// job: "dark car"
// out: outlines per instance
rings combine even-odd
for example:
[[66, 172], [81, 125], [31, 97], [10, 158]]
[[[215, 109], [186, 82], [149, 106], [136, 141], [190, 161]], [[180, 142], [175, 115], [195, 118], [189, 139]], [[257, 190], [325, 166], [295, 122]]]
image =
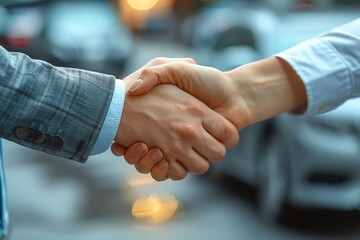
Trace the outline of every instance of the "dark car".
[[132, 51], [132, 34], [122, 22], [116, 8], [107, 1], [95, 0], [81, 0], [73, 1], [59, 0], [53, 1], [35, 0], [25, 1], [17, 0], [15, 1], [5, 1], [3, 6], [0, 10], [0, 44], [10, 51], [22, 52], [33, 58], [45, 60], [55, 65], [59, 66], [80, 68], [118, 75], [122, 74], [126, 63]]

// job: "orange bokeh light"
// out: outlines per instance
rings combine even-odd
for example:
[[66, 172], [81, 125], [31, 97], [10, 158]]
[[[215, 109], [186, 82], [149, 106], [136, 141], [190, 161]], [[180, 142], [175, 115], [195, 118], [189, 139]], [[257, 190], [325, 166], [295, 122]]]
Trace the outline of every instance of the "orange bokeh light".
[[148, 10], [152, 8], [157, 4], [159, 0], [127, 0], [127, 2], [131, 8], [132, 8], [139, 11], [144, 11]]
[[159, 16], [167, 13], [172, 10], [172, 6], [176, 0], [117, 0], [118, 2], [119, 12], [125, 24], [133, 30], [137, 31], [137, 30], [141, 29], [150, 17], [155, 15]]
[[135, 201], [132, 207], [132, 215], [136, 218], [149, 220], [154, 223], [161, 223], [166, 221], [173, 217], [180, 205], [176, 198], [169, 194], [164, 194], [160, 195], [152, 195], [148, 197], [140, 198]]

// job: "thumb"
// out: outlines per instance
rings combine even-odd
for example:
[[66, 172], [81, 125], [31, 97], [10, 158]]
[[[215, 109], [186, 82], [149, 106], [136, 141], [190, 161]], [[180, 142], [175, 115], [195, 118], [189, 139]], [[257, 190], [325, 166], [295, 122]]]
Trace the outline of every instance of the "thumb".
[[188, 70], [194, 65], [193, 63], [181, 62], [173, 62], [151, 67], [144, 69], [140, 75], [139, 79], [133, 84], [129, 90], [129, 95], [140, 95], [148, 92], [158, 84], [171, 84], [175, 85], [184, 90], [187, 91], [186, 82], [184, 78], [181, 82], [182, 77], [181, 77], [186, 69]]
[[128, 92], [131, 95], [141, 95], [148, 92], [158, 84], [160, 83], [159, 80], [158, 76], [152, 71], [148, 68], [143, 70], [139, 78], [131, 87]]

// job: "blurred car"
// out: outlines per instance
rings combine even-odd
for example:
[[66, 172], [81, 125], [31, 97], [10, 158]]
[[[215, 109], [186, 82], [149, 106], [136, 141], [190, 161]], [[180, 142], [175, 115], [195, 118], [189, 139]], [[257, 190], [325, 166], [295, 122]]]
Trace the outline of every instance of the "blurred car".
[[59, 66], [74, 67], [97, 71], [112, 74], [119, 75], [123, 73], [124, 67], [132, 51], [132, 34], [121, 21], [117, 12], [113, 6], [107, 1], [95, 0], [86, 1], [84, 0], [73, 1], [59, 0], [55, 1], [35, 0], [17, 0], [15, 1], [4, 1], [4, 5], [0, 10], [0, 44], [9, 51], [23, 52], [33, 58], [42, 59]]
[[195, 57], [198, 63], [215, 67], [225, 71], [274, 54], [286, 49], [300, 42], [315, 36], [315, 35], [357, 18], [359, 15], [359, 9], [360, 3], [354, 0], [349, 0], [344, 2], [337, 0], [268, 0], [244, 1], [230, 1], [216, 2], [205, 7], [197, 14], [187, 19], [183, 24], [181, 30], [183, 41], [193, 47], [195, 53]]
[[22, 4], [22, 1], [12, 1], [12, 2], [0, 8], [0, 45], [10, 51], [22, 52], [34, 58], [42, 58], [44, 54], [43, 48], [39, 47], [42, 45], [42, 35], [44, 28], [44, 15], [43, 6], [37, 1], [25, 4]]
[[132, 51], [133, 42], [132, 35], [126, 26], [122, 23], [116, 10], [108, 1], [56, 1], [50, 4], [47, 10], [47, 14], [45, 38], [49, 46], [49, 51], [52, 57], [51, 61], [57, 65], [81, 68], [113, 74], [117, 75], [122, 73], [125, 65]]
[[[354, 209], [360, 206], [359, 184], [356, 176], [360, 174], [359, 164], [360, 158], [360, 138], [359, 125], [355, 126], [355, 122], [360, 123], [359, 115], [354, 110], [360, 105], [360, 100], [352, 100], [332, 112], [312, 118], [291, 117], [287, 115], [261, 122], [245, 128], [239, 132], [240, 142], [236, 148], [228, 150], [225, 159], [222, 163], [214, 165], [214, 172], [228, 174], [257, 188], [258, 192], [260, 213], [266, 220], [274, 220], [281, 216], [283, 208], [288, 203], [293, 206], [314, 207], [322, 207], [338, 209]], [[257, 24], [241, 25], [254, 33], [261, 32], [264, 28], [263, 26], [274, 25], [265, 28], [265, 33], [253, 35], [257, 53], [265, 57], [286, 49], [300, 42], [352, 20], [360, 17], [360, 8], [345, 6], [336, 9], [332, 8], [334, 1], [329, 2], [325, 9], [317, 9], [311, 4], [306, 8], [297, 6], [298, 1], [293, 1], [293, 8], [273, 10], [272, 17], [263, 18], [261, 14], [251, 14], [258, 17]], [[219, 53], [213, 56], [214, 61], [219, 60]], [[232, 19], [238, 19], [235, 14]], [[212, 66], [216, 66], [222, 63], [217, 63]], [[267, 9], [265, 14], [269, 14]], [[255, 11], [263, 11], [259, 9]]]
[[299, 117], [286, 114], [246, 127], [239, 132], [240, 141], [237, 147], [233, 149], [229, 149], [223, 162], [213, 166], [216, 173], [227, 174], [233, 176], [250, 185], [257, 187], [259, 200], [259, 212], [264, 219], [272, 221], [280, 218], [287, 206], [304, 207], [316, 207], [341, 210], [359, 209], [360, 203], [360, 112], [355, 110], [360, 107], [360, 99], [352, 99], [330, 112], [311, 117]]
[[229, 70], [252, 61], [258, 60], [263, 57], [263, 54], [266, 50], [259, 39], [268, 39], [266, 47], [270, 46], [276, 19], [273, 13], [262, 8], [241, 1], [237, 2], [214, 3], [205, 8], [199, 13], [186, 21], [183, 26], [183, 38], [193, 47], [196, 52], [196, 58], [199, 63], [211, 66], [216, 67], [222, 70]]
[[263, 209], [267, 215], [275, 217], [280, 214], [284, 203], [287, 202], [294, 206], [312, 206], [332, 209], [351, 210], [359, 208], [360, 202], [360, 112], [355, 110], [360, 107], [360, 99], [352, 99], [330, 112], [312, 117], [305, 118], [288, 115], [284, 115], [275, 119], [276, 134], [273, 135], [259, 160], [259, 176]]

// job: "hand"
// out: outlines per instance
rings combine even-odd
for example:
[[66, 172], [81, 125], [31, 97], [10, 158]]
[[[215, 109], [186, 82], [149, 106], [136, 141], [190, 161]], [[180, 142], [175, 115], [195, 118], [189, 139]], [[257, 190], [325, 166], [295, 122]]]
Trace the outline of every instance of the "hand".
[[[159, 181], [162, 181], [168, 178], [167, 172], [168, 172], [169, 165], [167, 160], [163, 159], [163, 153], [157, 148], [151, 149], [149, 153], [146, 145], [142, 143], [135, 143], [127, 148], [115, 142], [112, 143], [111, 149], [114, 155], [119, 156], [124, 155], [125, 159], [129, 164], [133, 164], [140, 173], [148, 173], [151, 171], [153, 178]], [[189, 64], [193, 64], [196, 62], [190, 58], [156, 58], [151, 60], [142, 67], [125, 78], [125, 80], [129, 80], [135, 82], [139, 77], [141, 73], [145, 68], [159, 65], [177, 61], [191, 63]], [[161, 160], [161, 164], [158, 164], [160, 162]], [[154, 168], [155, 163], [156, 167]]]
[[[222, 72], [217, 69], [177, 62], [170, 63], [155, 67], [151, 67], [144, 70], [139, 79], [130, 89], [129, 94], [135, 95], [144, 94], [157, 84], [164, 83], [171, 83], [190, 93], [227, 118], [240, 129], [247, 125], [276, 115], [280, 113], [305, 108], [307, 103], [306, 92], [301, 79], [290, 65], [281, 59], [272, 57], [267, 59], [249, 64], [238, 68], [228, 72]], [[131, 148], [126, 152], [125, 157], [129, 162], [145, 162], [149, 165], [149, 159], [146, 146], [142, 145], [143, 152], [141, 154], [133, 152]], [[159, 171], [156, 164], [151, 172], [153, 176], [162, 176]]]
[[[152, 149], [149, 153], [147, 146], [143, 143], [135, 143], [127, 148], [115, 142], [111, 146], [111, 150], [115, 156], [120, 156], [124, 155], [125, 160], [130, 164], [134, 165], [138, 172], [143, 173], [147, 173], [151, 172], [154, 179], [158, 181], [163, 181], [168, 178], [167, 174], [169, 166], [168, 161], [163, 158], [163, 153], [157, 148]], [[136, 81], [139, 77], [142, 72], [145, 68], [159, 65], [176, 61], [185, 62], [195, 64], [194, 60], [190, 58], [167, 58], [159, 57], [151, 60], [142, 67], [125, 78], [125, 79], [129, 79], [132, 81]], [[156, 165], [155, 169], [154, 167], [155, 163]]]
[[[187, 171], [198, 173], [203, 173], [207, 171], [209, 166], [208, 161], [219, 161], [225, 156], [225, 146], [220, 142], [224, 142], [229, 145], [233, 145], [237, 143], [237, 130], [233, 125], [220, 115], [214, 112], [205, 105], [190, 95], [171, 85], [162, 85], [155, 88], [147, 95], [135, 97], [127, 97], [125, 101], [123, 113], [115, 140], [118, 143], [124, 146], [128, 146], [133, 143], [140, 140], [150, 147], [159, 147], [163, 152], [165, 157], [169, 162], [169, 170], [168, 175], [173, 179], [180, 179], [184, 177]], [[129, 83], [125, 83], [127, 87]]]
[[[194, 96], [211, 108], [225, 117], [235, 125], [239, 129], [244, 127], [253, 121], [248, 101], [242, 97], [249, 87], [243, 86], [239, 87], [239, 82], [233, 81], [231, 77], [231, 72], [225, 73], [218, 70], [218, 69], [177, 61], [156, 66], [145, 68], [137, 80], [129, 91], [129, 95], [141, 95], [149, 91], [158, 84], [165, 83], [173, 84]], [[239, 89], [243, 89], [241, 93], [239, 93]]]
[[[208, 168], [208, 161], [220, 160], [225, 155], [225, 148], [222, 143], [232, 146], [237, 143], [238, 137], [236, 128], [224, 118], [220, 115], [214, 112], [205, 105], [186, 93], [173, 86], [164, 86], [157, 87], [150, 93], [145, 96], [135, 97], [127, 97], [125, 101], [123, 116], [121, 120], [115, 141], [124, 146], [127, 146], [136, 141], [141, 140], [151, 147], [159, 147], [164, 153], [165, 158], [169, 161], [169, 170], [168, 175], [173, 179], [180, 179], [184, 177], [187, 171], [198, 173], [204, 173]], [[130, 78], [124, 80], [127, 89], [133, 84], [134, 80]]]
[[281, 113], [292, 111], [301, 111], [305, 109], [307, 105], [307, 99], [306, 90], [302, 80], [290, 64], [280, 58], [275, 57], [271, 57], [242, 66], [227, 72], [222, 72], [217, 69], [183, 62], [172, 62], [158, 66], [148, 67], [141, 74], [139, 78], [130, 89], [129, 94], [134, 95], [140, 95], [149, 91], [158, 84], [167, 83], [173, 84], [194, 96], [203, 102], [211, 108], [225, 117], [235, 125], [239, 129], [254, 123], [277, 115]]
[[153, 178], [158, 181], [163, 181], [169, 178], [167, 174], [169, 167], [168, 161], [164, 159], [163, 154], [159, 148], [153, 148], [148, 151], [148, 147], [144, 143], [140, 142], [135, 143], [130, 146], [126, 148], [115, 142], [114, 142], [111, 147], [112, 152], [117, 156], [121, 156], [124, 155], [125, 160], [130, 164], [135, 165], [136, 169], [141, 173], [150, 173]]
[[[231, 95], [231, 91], [234, 87], [226, 76], [216, 69], [194, 65], [193, 62], [187, 62], [174, 61], [166, 63], [156, 66], [145, 68], [139, 78], [143, 80], [143, 84], [140, 86], [135, 83], [133, 89], [138, 86], [136, 90], [128, 93], [132, 95], [139, 95], [151, 90], [151, 88], [160, 83], [172, 83], [177, 85], [182, 89], [192, 94], [204, 102], [209, 106], [216, 109], [221, 112], [224, 116], [228, 115], [228, 119], [233, 120], [232, 124], [236, 124], [239, 129], [241, 125], [245, 126], [245, 120], [242, 124], [241, 119], [231, 111], [232, 107], [223, 106], [217, 109], [224, 102], [231, 106], [232, 102], [225, 98], [227, 95]], [[115, 155], [124, 155], [124, 157], [129, 164], [134, 164], [137, 170], [143, 173], [147, 173], [151, 172], [152, 177], [159, 181], [166, 180], [168, 175], [172, 175], [172, 172], [167, 173], [169, 167], [168, 162], [164, 159], [161, 151], [157, 147], [149, 150], [145, 143], [136, 143], [127, 149], [119, 144], [115, 142], [112, 146], [112, 150]], [[213, 89], [217, 90], [218, 95], [211, 95], [212, 99], [207, 99], [207, 92], [212, 93]], [[185, 82], [193, 78], [203, 82], [197, 82], [193, 81], [195, 84]], [[214, 79], [213, 84], [208, 84], [210, 79]], [[183, 79], [183, 73], [187, 73], [187, 78]], [[229, 83], [227, 84], [222, 84], [218, 87], [218, 83]], [[182, 171], [183, 177], [186, 177]], [[234, 146], [228, 144], [229, 147]]]

